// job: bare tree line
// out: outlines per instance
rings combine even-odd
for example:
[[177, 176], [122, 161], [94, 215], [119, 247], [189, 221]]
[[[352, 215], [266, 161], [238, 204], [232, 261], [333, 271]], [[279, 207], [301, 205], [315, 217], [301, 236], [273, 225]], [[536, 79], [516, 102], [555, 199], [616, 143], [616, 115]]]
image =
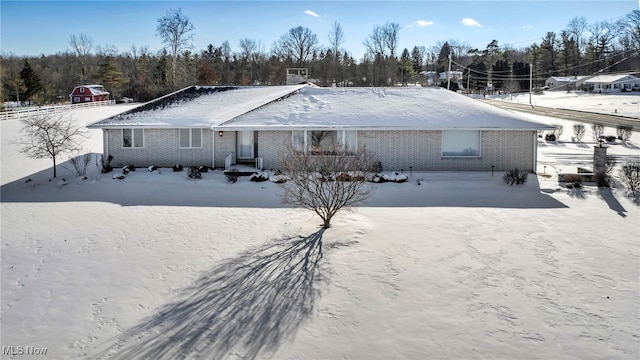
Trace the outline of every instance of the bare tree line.
[[[499, 88], [526, 88], [530, 65], [534, 70], [537, 83], [552, 75], [584, 75], [599, 72], [639, 71], [640, 67], [640, 11], [635, 10], [615, 22], [605, 21], [589, 24], [584, 17], [574, 17], [560, 33], [548, 32], [539, 42], [521, 49], [500, 45], [496, 39], [482, 49], [473, 49], [468, 43], [457, 40], [438, 41], [434, 46], [415, 45], [412, 49], [398, 49], [400, 25], [391, 22], [375, 26], [363, 42], [366, 53], [358, 60], [343, 46], [346, 36], [339, 22], [334, 23], [327, 37], [327, 45], [322, 45], [317, 34], [302, 26], [292, 28], [271, 45], [269, 51], [259, 39], [244, 38], [239, 41], [235, 52], [228, 40], [219, 45], [209, 44], [205, 49], [194, 50], [191, 44], [195, 29], [187, 17], [178, 10], [171, 10], [159, 21], [155, 32], [165, 45], [164, 49], [154, 53], [146, 46], [132, 45], [129, 50], [123, 52], [110, 45], [94, 46], [92, 39], [84, 34], [70, 35], [69, 48], [56, 54], [36, 57], [25, 57], [1, 54], [2, 101], [32, 101], [40, 103], [64, 102], [73, 88], [81, 83], [101, 83], [116, 99], [126, 96], [143, 102], [192, 84], [213, 85], [276, 85], [285, 83], [287, 67], [307, 67], [311, 78], [321, 86], [389, 86], [412, 83], [426, 84], [426, 78], [420, 72], [431, 71], [438, 73], [446, 70], [450, 53], [455, 69], [463, 70], [471, 88], [481, 88], [491, 81]], [[27, 64], [41, 82], [37, 91], [26, 89], [22, 74]]]

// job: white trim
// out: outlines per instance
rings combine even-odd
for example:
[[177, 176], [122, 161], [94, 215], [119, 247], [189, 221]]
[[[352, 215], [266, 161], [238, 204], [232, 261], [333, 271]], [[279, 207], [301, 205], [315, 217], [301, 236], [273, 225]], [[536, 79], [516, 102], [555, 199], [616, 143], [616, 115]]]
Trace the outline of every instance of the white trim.
[[103, 157], [103, 164], [100, 165], [104, 165], [104, 161], [106, 161], [106, 157], [110, 156], [109, 155], [109, 134], [107, 129], [103, 129], [103, 137], [105, 145], [105, 154]]
[[212, 143], [212, 162], [211, 166], [213, 170], [215, 167], [215, 139], [216, 131], [212, 130], [211, 129]]
[[533, 158], [532, 169], [533, 173], [537, 174], [537, 159], [538, 141], [537, 132], [536, 132], [532, 134], [533, 136], [533, 149], [534, 153], [533, 154]]

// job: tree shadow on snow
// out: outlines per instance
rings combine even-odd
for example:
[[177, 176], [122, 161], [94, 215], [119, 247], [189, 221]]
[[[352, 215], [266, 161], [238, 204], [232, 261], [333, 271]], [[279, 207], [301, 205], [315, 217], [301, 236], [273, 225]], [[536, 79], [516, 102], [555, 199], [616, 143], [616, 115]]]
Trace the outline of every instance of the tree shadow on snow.
[[[195, 180], [187, 178], [187, 171], [173, 172], [171, 168], [163, 168], [159, 171], [148, 172], [147, 168], [139, 168], [129, 173], [124, 180], [113, 179], [114, 175], [122, 174], [122, 169], [116, 168], [112, 173], [102, 174], [92, 163], [86, 180], [72, 177], [70, 172], [60, 169], [71, 168], [68, 161], [59, 166], [60, 177], [49, 182], [52, 172], [51, 168], [0, 186], [0, 202], [7, 203], [84, 202], [103, 202], [126, 206], [178, 206], [252, 208], [285, 208], [291, 206], [283, 204], [280, 196], [281, 186], [270, 181], [250, 183], [248, 177], [243, 177], [235, 183], [229, 183], [219, 169], [202, 174], [202, 179]], [[452, 172], [424, 171], [410, 173], [409, 181], [402, 183], [369, 184], [376, 189], [368, 200], [361, 203], [357, 207], [427, 207], [436, 206], [518, 208], [565, 208], [564, 204], [543, 192], [536, 175], [531, 173], [525, 186], [509, 186], [504, 184], [500, 172], [493, 174], [488, 171]]]
[[305, 237], [299, 236], [273, 241], [262, 247], [245, 252], [218, 265], [197, 279], [193, 285], [182, 290], [180, 300], [169, 303], [158, 309], [156, 313], [125, 332], [94, 358], [124, 359], [165, 359], [204, 358], [221, 359], [231, 356], [246, 359], [253, 359], [260, 354], [273, 354], [283, 340], [293, 337], [301, 325], [312, 316], [315, 300], [319, 295], [318, 284], [326, 280], [320, 274], [320, 261], [323, 257], [322, 242], [323, 229]]
[[606, 202], [610, 209], [614, 211], [623, 218], [627, 217], [626, 210], [622, 204], [618, 201], [612, 192], [610, 188], [600, 188], [599, 193], [600, 197]]

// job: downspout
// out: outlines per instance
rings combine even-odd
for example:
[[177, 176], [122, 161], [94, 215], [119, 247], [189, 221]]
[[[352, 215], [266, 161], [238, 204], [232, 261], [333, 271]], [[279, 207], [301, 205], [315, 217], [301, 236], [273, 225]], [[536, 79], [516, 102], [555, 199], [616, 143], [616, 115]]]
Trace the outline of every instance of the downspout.
[[533, 134], [533, 147], [534, 151], [533, 156], [533, 162], [532, 167], [534, 175], [535, 174], [537, 174], [537, 131], [534, 131]]
[[104, 161], [106, 160], [109, 155], [109, 141], [108, 143], [109, 138], [108, 133], [108, 129], [103, 129], [104, 143], [104, 149], [103, 149], [105, 152], [103, 156], [103, 166], [105, 165]]
[[212, 160], [211, 165], [212, 169], [215, 168], [215, 131], [212, 126], [211, 128], [210, 126], [212, 141], [212, 146], [211, 150], [212, 156]]

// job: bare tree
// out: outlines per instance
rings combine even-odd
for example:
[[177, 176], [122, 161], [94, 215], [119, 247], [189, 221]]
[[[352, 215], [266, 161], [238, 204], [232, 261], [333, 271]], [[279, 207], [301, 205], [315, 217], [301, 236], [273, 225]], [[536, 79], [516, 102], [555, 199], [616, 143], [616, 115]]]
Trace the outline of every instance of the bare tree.
[[308, 61], [314, 49], [318, 43], [317, 36], [309, 29], [305, 27], [300, 26], [292, 28], [276, 42], [276, 45], [274, 49], [275, 54], [284, 58], [289, 57], [293, 58], [297, 62], [300, 67], [304, 66]]
[[69, 39], [69, 44], [77, 56], [81, 66], [81, 75], [80, 79], [81, 83], [85, 82], [87, 75], [87, 66], [89, 56], [93, 45], [93, 41], [90, 37], [82, 33], [77, 36], [72, 34]]
[[8, 84], [15, 93], [18, 106], [20, 106], [20, 93], [24, 93], [27, 89], [22, 78], [19, 76], [14, 76], [9, 80]]
[[158, 24], [156, 29], [156, 33], [169, 48], [172, 56], [172, 81], [175, 81], [176, 67], [178, 55], [182, 50], [189, 49], [194, 35], [193, 31], [195, 28], [187, 16], [182, 14], [181, 9], [175, 10], [172, 9], [167, 11], [166, 15], [158, 20]]
[[592, 132], [592, 136], [595, 141], [599, 141], [604, 132], [604, 125], [600, 124], [592, 124], [591, 126]]
[[289, 150], [280, 156], [280, 161], [290, 180], [285, 183], [282, 197], [283, 203], [292, 205], [313, 211], [323, 219], [323, 228], [329, 228], [331, 221], [335, 214], [365, 200], [372, 194], [373, 188], [366, 183], [371, 176], [375, 157], [363, 147], [351, 152], [347, 147], [339, 145], [332, 145], [324, 148], [322, 153], [317, 152]]
[[23, 120], [24, 127], [20, 130], [27, 136], [27, 139], [21, 139], [19, 143], [22, 147], [21, 152], [29, 157], [38, 159], [49, 158], [53, 161], [53, 177], [57, 177], [56, 166], [57, 160], [61, 155], [74, 153], [81, 151], [81, 143], [86, 137], [84, 132], [81, 127], [76, 126], [69, 115], [46, 112], [40, 112]]
[[575, 41], [576, 51], [579, 57], [584, 47], [585, 42], [585, 38], [584, 34], [588, 29], [589, 26], [586, 17], [575, 17], [571, 19], [567, 27], [567, 31]]
[[343, 30], [340, 24], [336, 21], [332, 24], [332, 28], [329, 33], [328, 36], [330, 47], [335, 57], [340, 52], [340, 48], [345, 41], [344, 34]]
[[261, 54], [263, 51], [263, 47], [261, 42], [256, 40], [247, 38], [244, 38], [239, 40], [239, 45], [241, 49], [240, 54], [242, 59], [245, 63], [249, 65], [250, 78], [249, 79], [251, 84], [255, 83], [254, 82], [254, 74], [256, 66]]
[[581, 141], [584, 136], [585, 132], [586, 132], [585, 127], [583, 124], [575, 124], [574, 126], [573, 124], [574, 137], [573, 137], [577, 142]]
[[629, 126], [618, 126], [616, 130], [617, 136], [623, 143], [625, 143], [629, 140], [631, 136], [633, 131], [633, 127]]
[[619, 22], [621, 29], [629, 38], [631, 42], [632, 47], [636, 50], [640, 50], [640, 10], [634, 10], [621, 19]]

